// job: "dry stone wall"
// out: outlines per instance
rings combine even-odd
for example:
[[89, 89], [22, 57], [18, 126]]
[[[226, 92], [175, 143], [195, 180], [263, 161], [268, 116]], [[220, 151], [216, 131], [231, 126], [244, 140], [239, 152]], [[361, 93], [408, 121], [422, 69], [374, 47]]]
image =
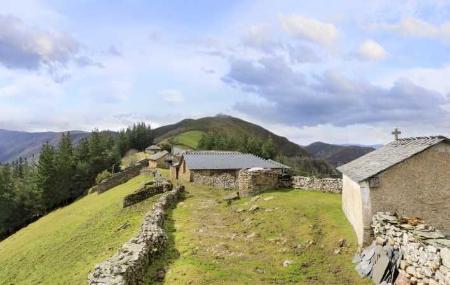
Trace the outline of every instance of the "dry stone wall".
[[322, 178], [312, 177], [296, 176], [292, 176], [292, 186], [293, 188], [310, 190], [313, 191], [327, 192], [336, 193], [342, 193], [342, 179], [338, 178]]
[[202, 170], [191, 170], [192, 178], [192, 183], [207, 185], [218, 188], [232, 189], [236, 189], [238, 187], [237, 178], [237, 171], [234, 170], [230, 171], [224, 171]]
[[143, 284], [146, 269], [153, 259], [165, 249], [168, 239], [166, 234], [163, 229], [163, 225], [165, 220], [166, 210], [175, 205], [184, 191], [184, 186], [177, 186], [172, 190], [163, 194], [156, 204], [153, 207], [151, 211], [147, 213], [138, 235], [130, 240], [122, 246], [118, 253], [109, 259], [95, 266], [94, 270], [88, 275], [88, 284], [93, 285], [128, 285]]
[[249, 170], [243, 169], [239, 172], [238, 183], [239, 193], [242, 197], [255, 195], [265, 190], [278, 188], [281, 187], [280, 184], [281, 176], [279, 172], [267, 169]]
[[160, 181], [162, 182], [153, 181], [146, 183], [132, 193], [124, 197], [123, 208], [127, 207], [140, 202], [149, 198], [155, 195], [172, 190], [172, 183], [166, 180]]
[[112, 188], [124, 183], [133, 178], [139, 175], [142, 168], [146, 167], [148, 163], [148, 158], [140, 161], [134, 166], [129, 167], [119, 172], [113, 174], [112, 176], [91, 188], [90, 192], [96, 192], [100, 194], [107, 191]]
[[446, 236], [441, 232], [428, 225], [424, 224], [418, 218], [398, 218], [390, 213], [384, 212], [378, 212], [372, 219], [372, 227], [375, 238], [376, 244], [383, 246], [387, 245], [400, 250], [401, 256], [398, 266], [399, 276], [397, 280], [403, 280], [401, 284], [433, 284], [450, 285], [450, 237]]

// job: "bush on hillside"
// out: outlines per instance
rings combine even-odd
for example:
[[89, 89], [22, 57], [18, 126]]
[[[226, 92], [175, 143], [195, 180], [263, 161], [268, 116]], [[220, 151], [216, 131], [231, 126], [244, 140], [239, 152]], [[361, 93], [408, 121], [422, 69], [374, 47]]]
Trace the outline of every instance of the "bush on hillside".
[[105, 170], [103, 171], [97, 175], [95, 180], [96, 184], [98, 184], [110, 177], [112, 176], [112, 173], [107, 170]]

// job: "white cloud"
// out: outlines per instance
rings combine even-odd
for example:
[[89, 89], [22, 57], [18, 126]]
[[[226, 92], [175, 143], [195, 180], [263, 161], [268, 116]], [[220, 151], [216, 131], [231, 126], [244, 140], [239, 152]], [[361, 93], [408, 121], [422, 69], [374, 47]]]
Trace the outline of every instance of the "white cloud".
[[419, 38], [432, 38], [441, 40], [445, 42], [450, 42], [450, 21], [447, 21], [440, 24], [435, 24], [413, 17], [406, 17], [397, 23], [391, 24], [376, 24], [371, 26], [372, 28], [379, 29], [396, 32], [404, 36], [414, 37]]
[[388, 54], [385, 50], [380, 44], [373, 40], [370, 40], [370, 39], [363, 42], [360, 47], [358, 53], [359, 58], [366, 60], [382, 60], [386, 58]]
[[181, 91], [173, 89], [167, 89], [159, 92], [160, 96], [164, 99], [163, 100], [171, 104], [179, 104], [183, 102], [184, 102], [184, 96]]
[[338, 37], [338, 31], [336, 27], [332, 24], [319, 21], [315, 19], [310, 18], [298, 15], [290, 15], [288, 16], [281, 16], [280, 19], [282, 25], [285, 30], [292, 35], [298, 38], [305, 39], [327, 46], [330, 46], [334, 44]]
[[44, 31], [26, 26], [20, 19], [13, 16], [8, 16], [0, 15], [0, 63], [9, 68], [38, 69], [43, 66], [52, 67], [56, 65], [65, 65], [79, 50], [79, 44], [72, 37], [65, 33]]

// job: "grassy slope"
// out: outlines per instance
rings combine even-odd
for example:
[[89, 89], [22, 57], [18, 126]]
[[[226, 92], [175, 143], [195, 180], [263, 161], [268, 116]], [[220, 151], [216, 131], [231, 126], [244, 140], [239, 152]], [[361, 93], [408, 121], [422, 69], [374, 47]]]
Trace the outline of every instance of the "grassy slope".
[[203, 131], [186, 131], [188, 132], [181, 133], [177, 135], [171, 139], [172, 144], [185, 146], [189, 148], [196, 149], [201, 138], [204, 133]]
[[[136, 205], [123, 209], [122, 205], [123, 197], [134, 190], [150, 178], [139, 176], [101, 195], [93, 194], [89, 195], [64, 208], [58, 209], [18, 232], [0, 243], [0, 284], [86, 284], [88, 272], [98, 263], [113, 255], [123, 243], [136, 234], [145, 213], [149, 210], [157, 197], [154, 197]], [[121, 230], [117, 229], [126, 222], [130, 223], [127, 228]]]
[[[260, 199], [253, 203], [248, 197], [228, 206], [220, 199], [231, 192], [191, 184], [187, 184], [188, 195], [171, 213], [165, 227], [170, 231], [170, 249], [158, 262], [151, 266], [147, 275], [147, 284], [153, 284], [153, 276], [158, 269], [163, 268], [167, 270], [164, 284], [371, 284], [365, 280], [361, 280], [351, 264], [352, 256], [356, 248], [356, 242], [351, 227], [346, 220], [341, 210], [340, 195], [290, 190], [263, 193]], [[335, 255], [336, 244], [340, 238], [344, 238], [349, 242], [341, 254]], [[263, 208], [253, 213], [246, 211], [238, 213], [237, 209], [247, 209], [256, 204]], [[295, 262], [291, 265], [283, 268], [282, 263], [288, 259]], [[264, 201], [268, 197], [273, 197], [272, 201]], [[314, 243], [308, 246], [309, 240]]]

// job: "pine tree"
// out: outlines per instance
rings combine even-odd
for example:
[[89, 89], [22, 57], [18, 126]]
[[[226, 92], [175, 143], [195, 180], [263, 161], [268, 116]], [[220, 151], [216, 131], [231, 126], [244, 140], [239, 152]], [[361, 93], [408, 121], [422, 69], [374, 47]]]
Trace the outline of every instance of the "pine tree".
[[42, 194], [43, 204], [46, 209], [50, 209], [56, 206], [61, 200], [61, 198], [56, 190], [56, 182], [57, 178], [56, 174], [55, 159], [56, 154], [55, 153], [54, 147], [47, 142], [43, 145], [37, 166], [37, 173], [36, 184], [38, 188]]
[[262, 157], [268, 159], [272, 159], [274, 158], [276, 153], [272, 138], [273, 137], [269, 137], [262, 145], [261, 149]]
[[59, 142], [55, 157], [56, 178], [56, 190], [61, 200], [58, 202], [66, 202], [73, 197], [74, 194], [72, 182], [75, 175], [75, 163], [72, 143], [70, 133], [62, 134], [60, 142]]

